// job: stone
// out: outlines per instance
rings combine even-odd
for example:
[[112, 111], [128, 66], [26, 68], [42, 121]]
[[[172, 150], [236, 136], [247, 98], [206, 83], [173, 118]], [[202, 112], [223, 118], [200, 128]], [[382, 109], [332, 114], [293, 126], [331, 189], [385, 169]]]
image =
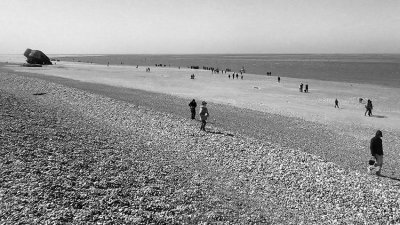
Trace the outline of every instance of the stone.
[[50, 60], [42, 51], [38, 50], [33, 50], [28, 48], [24, 53], [24, 56], [27, 57], [27, 63], [32, 64], [48, 65], [52, 65], [51, 61]]

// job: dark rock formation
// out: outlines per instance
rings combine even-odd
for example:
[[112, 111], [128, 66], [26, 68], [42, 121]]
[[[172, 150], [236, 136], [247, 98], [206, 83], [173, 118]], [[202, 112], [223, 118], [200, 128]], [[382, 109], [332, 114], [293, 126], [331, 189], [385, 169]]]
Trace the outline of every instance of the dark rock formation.
[[24, 56], [27, 57], [27, 63], [32, 64], [50, 65], [52, 65], [51, 61], [50, 60], [42, 51], [38, 50], [32, 50], [28, 48], [24, 53]]

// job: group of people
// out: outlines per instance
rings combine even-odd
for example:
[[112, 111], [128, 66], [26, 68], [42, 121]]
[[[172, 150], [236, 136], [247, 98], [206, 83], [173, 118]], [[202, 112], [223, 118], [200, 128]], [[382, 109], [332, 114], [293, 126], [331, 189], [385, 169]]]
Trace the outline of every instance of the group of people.
[[[233, 78], [234, 80], [236, 75], [236, 79], [239, 79], [239, 74], [238, 73], [234, 74], [236, 73], [231, 74], [233, 75], [228, 74], [228, 78], [230, 79], [232, 75], [232, 80]], [[243, 81], [243, 75], [241, 72], [241, 78]]]
[[195, 74], [192, 74], [190, 78], [191, 79], [195, 79]]
[[[203, 101], [200, 108], [199, 114], [201, 121], [201, 125], [200, 130], [205, 131], [206, 122], [208, 117], [209, 117], [209, 113], [207, 107], [207, 102]], [[195, 119], [196, 110], [197, 104], [194, 98], [189, 104], [189, 105], [191, 112], [191, 119]]]
[[[309, 88], [308, 85], [309, 84], [305, 84], [304, 92], [307, 93], [309, 92], [309, 89], [307, 88]], [[303, 92], [303, 86], [304, 86], [302, 82], [299, 87], [299, 91], [302, 92]]]

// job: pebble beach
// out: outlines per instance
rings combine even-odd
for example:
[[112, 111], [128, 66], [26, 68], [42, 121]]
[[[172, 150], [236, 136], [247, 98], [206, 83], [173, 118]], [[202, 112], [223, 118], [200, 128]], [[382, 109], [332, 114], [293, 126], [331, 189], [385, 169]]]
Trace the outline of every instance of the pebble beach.
[[[16, 66], [0, 70], [1, 159], [0, 220], [2, 224], [28, 223], [32, 224], [63, 223], [83, 224], [88, 223], [128, 223], [231, 224], [383, 224], [400, 223], [399, 158], [399, 106], [393, 98], [399, 89], [353, 84], [317, 81], [311, 81], [311, 94], [298, 96], [296, 79], [282, 79], [281, 87], [274, 82], [255, 85], [256, 76], [245, 75], [246, 83], [239, 81], [230, 88], [228, 78], [218, 79], [208, 74], [198, 73], [197, 83], [188, 80], [181, 81], [175, 76], [188, 71], [152, 69], [151, 76], [140, 70], [132, 72], [134, 77], [122, 72], [107, 79], [103, 74], [109, 74], [110, 68], [93, 69], [86, 65], [60, 65], [52, 69], [21, 69]], [[385, 158], [381, 177], [367, 174], [366, 170], [369, 157], [369, 140], [378, 128], [383, 130]], [[205, 133], [199, 131], [200, 121], [190, 119], [187, 105], [192, 98], [207, 100], [211, 116]], [[359, 96], [376, 99], [376, 117], [365, 117], [362, 105], [357, 102]], [[334, 112], [333, 100], [339, 97], [343, 109]], [[118, 72], [128, 68], [122, 66], [113, 69]], [[243, 94], [251, 91], [251, 101]], [[202, 89], [206, 82], [211, 89]], [[268, 98], [267, 105], [259, 99]], [[378, 90], [379, 95], [370, 94]]]

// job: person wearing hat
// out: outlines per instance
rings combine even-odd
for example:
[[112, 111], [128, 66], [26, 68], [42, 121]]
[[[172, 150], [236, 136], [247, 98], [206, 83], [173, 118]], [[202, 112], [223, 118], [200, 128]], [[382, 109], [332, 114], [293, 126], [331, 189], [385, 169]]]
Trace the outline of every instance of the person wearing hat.
[[201, 107], [200, 106], [200, 111], [199, 113], [202, 124], [200, 130], [201, 130], [205, 131], [206, 121], [209, 115], [207, 107], [206, 108], [207, 103], [204, 101], [203, 100]]
[[381, 139], [383, 136], [381, 131], [379, 129], [376, 133], [375, 137], [372, 138], [370, 142], [370, 146], [371, 154], [376, 160], [375, 166], [379, 167], [376, 173], [376, 175], [381, 175], [381, 170], [383, 163], [383, 154], [382, 139]]

